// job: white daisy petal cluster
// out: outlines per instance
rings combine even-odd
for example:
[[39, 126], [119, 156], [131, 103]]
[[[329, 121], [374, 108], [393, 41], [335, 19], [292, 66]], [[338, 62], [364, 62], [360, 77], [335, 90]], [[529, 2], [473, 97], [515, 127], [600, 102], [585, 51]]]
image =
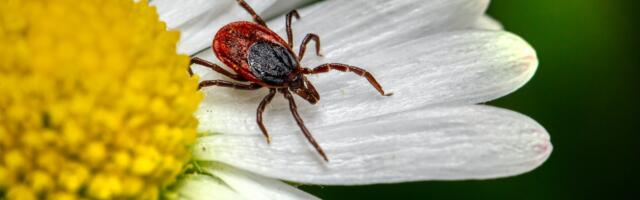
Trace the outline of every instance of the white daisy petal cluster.
[[[314, 67], [323, 63], [336, 62], [360, 67], [372, 72], [386, 91], [395, 93], [390, 97], [380, 96], [363, 78], [347, 73], [333, 72], [309, 77], [322, 97], [319, 103], [313, 106], [298, 98], [299, 111], [307, 126], [329, 157], [330, 162], [324, 162], [304, 138], [288, 109], [285, 99], [277, 96], [264, 114], [265, 124], [272, 137], [272, 144], [267, 144], [255, 121], [256, 108], [268, 90], [240, 91], [224, 88], [205, 88], [205, 98], [196, 113], [201, 134], [194, 148], [194, 158], [206, 162], [201, 167], [210, 175], [194, 175], [183, 183], [180, 195], [194, 199], [311, 199], [315, 198], [279, 180], [308, 184], [337, 185], [353, 185], [433, 180], [489, 179], [521, 174], [539, 167], [553, 151], [548, 133], [540, 124], [524, 115], [508, 110], [479, 104], [502, 97], [518, 89], [532, 78], [538, 65], [535, 49], [518, 36], [504, 31], [499, 23], [485, 15], [489, 0], [328, 0], [314, 3], [299, 10], [301, 19], [293, 22], [296, 47], [307, 33], [317, 33], [321, 40], [323, 57], [314, 56], [312, 49], [301, 63], [305, 67]], [[180, 50], [220, 64], [208, 47], [215, 32], [222, 26], [232, 21], [252, 19], [234, 0], [195, 0], [179, 3], [167, 0], [155, 0], [161, 16], [171, 28], [183, 30]], [[260, 13], [291, 10], [309, 1], [254, 0], [246, 1]], [[217, 73], [194, 65], [193, 70], [205, 80], [226, 79]], [[268, 21], [269, 28], [286, 37], [283, 16]]]
[[[156, 6], [161, 19], [166, 22], [168, 27], [172, 29], [176, 29], [181, 31], [181, 40], [178, 46], [178, 52], [181, 53], [191, 54], [210, 47], [213, 37], [219, 28], [231, 22], [243, 20], [250, 22], [251, 18], [244, 9], [237, 5], [236, 0], [184, 0], [180, 1], [170, 0], [153, 0], [149, 3]], [[261, 14], [264, 19], [272, 18], [278, 15], [314, 1], [315, 0], [247, 0], [251, 7]]]

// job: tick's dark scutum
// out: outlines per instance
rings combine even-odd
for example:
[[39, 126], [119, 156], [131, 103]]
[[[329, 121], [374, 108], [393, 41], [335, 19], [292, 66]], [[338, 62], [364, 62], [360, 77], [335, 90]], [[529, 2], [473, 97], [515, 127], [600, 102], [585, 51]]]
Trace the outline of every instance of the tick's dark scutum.
[[296, 63], [294, 56], [283, 46], [271, 42], [263, 41], [258, 41], [249, 48], [248, 57], [248, 61], [249, 67], [254, 76], [262, 80], [267, 84], [280, 85], [287, 81], [289, 73], [295, 69]]

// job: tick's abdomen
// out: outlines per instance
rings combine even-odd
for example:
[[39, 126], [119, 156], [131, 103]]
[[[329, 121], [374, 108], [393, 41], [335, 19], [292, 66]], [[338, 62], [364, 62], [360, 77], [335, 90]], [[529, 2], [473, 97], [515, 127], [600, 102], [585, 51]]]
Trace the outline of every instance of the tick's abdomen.
[[[219, 60], [232, 69], [246, 80], [260, 84], [264, 86], [280, 86], [281, 80], [277, 79], [282, 71], [289, 68], [286, 67], [282, 68], [283, 63], [268, 66], [260, 65], [260, 69], [254, 70], [249, 63], [249, 55], [252, 50], [256, 52], [261, 51], [265, 51], [271, 48], [271, 54], [260, 56], [257, 54], [253, 55], [253, 60], [260, 64], [268, 61], [272, 57], [276, 57], [287, 58], [281, 53], [283, 47], [288, 47], [286, 42], [275, 33], [263, 26], [250, 22], [233, 22], [221, 28], [216, 35], [213, 42], [214, 51]], [[290, 57], [294, 54], [290, 49], [285, 48]], [[263, 80], [259, 75], [264, 75], [265, 79]], [[270, 85], [268, 82], [276, 83], [276, 85]], [[289, 63], [283, 65], [291, 66]], [[271, 45], [264, 44], [271, 43]], [[297, 61], [292, 62], [297, 63]]]
[[295, 59], [287, 49], [281, 45], [265, 41], [260, 41], [255, 43], [249, 48], [248, 57], [247, 57], [250, 70], [254, 76], [262, 80], [266, 83], [272, 85], [280, 85], [284, 83], [289, 79], [288, 75], [295, 69], [296, 65]]

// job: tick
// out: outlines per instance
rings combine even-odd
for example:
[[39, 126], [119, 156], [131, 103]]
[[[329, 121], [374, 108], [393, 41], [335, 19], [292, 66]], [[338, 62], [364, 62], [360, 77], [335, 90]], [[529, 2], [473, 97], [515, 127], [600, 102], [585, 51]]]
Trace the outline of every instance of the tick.
[[[338, 63], [323, 64], [312, 69], [301, 67], [300, 63], [305, 53], [306, 47], [309, 42], [314, 41], [316, 53], [320, 57], [320, 39], [318, 35], [309, 32], [303, 40], [297, 55], [292, 51], [293, 41], [291, 22], [293, 17], [299, 20], [299, 13], [294, 9], [286, 15], [286, 25], [287, 41], [283, 40], [280, 36], [267, 27], [263, 19], [243, 0], [237, 0], [238, 4], [246, 10], [253, 18], [253, 22], [243, 21], [233, 22], [224, 26], [217, 32], [212, 42], [212, 49], [219, 60], [232, 69], [235, 73], [230, 72], [215, 64], [197, 57], [191, 58], [191, 64], [196, 64], [204, 66], [224, 75], [240, 83], [223, 80], [205, 80], [199, 83], [198, 89], [211, 86], [227, 87], [244, 90], [256, 90], [262, 88], [269, 88], [269, 94], [263, 98], [257, 109], [257, 123], [262, 133], [269, 144], [271, 139], [266, 128], [263, 123], [262, 115], [265, 108], [277, 93], [281, 93], [289, 103], [290, 110], [299, 127], [306, 138], [324, 160], [329, 161], [325, 153], [306, 127], [298, 112], [292, 93], [297, 95], [312, 104], [316, 104], [320, 99], [319, 94], [305, 75], [323, 73], [335, 70], [346, 72], [352, 72], [367, 79], [370, 84], [383, 96], [390, 96], [392, 93], [385, 93], [372, 74], [365, 70], [357, 67]], [[190, 67], [189, 74], [194, 75]]]

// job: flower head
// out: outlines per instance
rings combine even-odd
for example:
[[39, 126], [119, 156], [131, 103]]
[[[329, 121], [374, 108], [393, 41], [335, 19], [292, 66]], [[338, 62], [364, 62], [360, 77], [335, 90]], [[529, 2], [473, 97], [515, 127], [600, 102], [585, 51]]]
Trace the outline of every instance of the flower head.
[[[519, 36], [504, 31], [499, 23], [484, 14], [489, 0], [354, 0], [350, 1], [328, 0], [319, 2], [300, 10], [300, 20], [293, 23], [296, 47], [306, 33], [315, 33], [321, 37], [323, 57], [306, 56], [301, 63], [305, 68], [329, 62], [340, 62], [364, 68], [373, 73], [386, 90], [395, 94], [391, 97], [381, 97], [361, 78], [348, 74], [334, 73], [310, 77], [322, 98], [315, 106], [300, 102], [298, 108], [307, 125], [331, 160], [325, 163], [305, 141], [282, 98], [275, 98], [263, 117], [272, 137], [272, 144], [266, 144], [255, 121], [257, 103], [266, 95], [266, 91], [237, 91], [225, 88], [206, 88], [204, 100], [196, 113], [201, 134], [194, 148], [194, 158], [203, 162], [202, 167], [211, 176], [195, 176], [184, 181], [180, 194], [190, 198], [299, 199], [309, 199], [313, 197], [275, 179], [310, 184], [353, 185], [435, 180], [487, 179], [517, 175], [535, 169], [547, 159], [552, 149], [547, 131], [538, 123], [524, 115], [507, 110], [478, 104], [496, 99], [515, 91], [529, 81], [537, 69], [538, 61], [535, 50]], [[248, 21], [252, 18], [231, 0], [197, 2], [178, 5], [169, 0], [153, 1], [159, 8], [161, 17], [173, 28], [186, 31], [178, 49], [222, 65], [206, 47], [217, 30], [227, 23], [240, 20]], [[282, 5], [291, 5], [290, 10], [303, 1], [257, 1], [246, 1], [261, 13]], [[207, 69], [193, 66], [194, 71], [206, 80], [226, 78]], [[284, 20], [281, 16], [268, 22], [269, 27], [285, 37]]]
[[188, 149], [195, 139], [196, 121], [192, 115], [201, 97], [196, 91], [196, 79], [189, 79], [184, 68], [188, 63], [188, 57], [176, 54], [177, 32], [167, 32], [164, 23], [160, 22], [155, 10], [144, 1], [136, 3], [129, 0], [97, 0], [81, 1], [59, 0], [11, 0], [0, 2], [0, 107], [0, 194], [5, 194], [8, 199], [34, 199], [38, 198], [69, 199], [81, 198], [112, 199], [117, 198], [156, 199], [161, 189], [173, 182], [190, 156]]

